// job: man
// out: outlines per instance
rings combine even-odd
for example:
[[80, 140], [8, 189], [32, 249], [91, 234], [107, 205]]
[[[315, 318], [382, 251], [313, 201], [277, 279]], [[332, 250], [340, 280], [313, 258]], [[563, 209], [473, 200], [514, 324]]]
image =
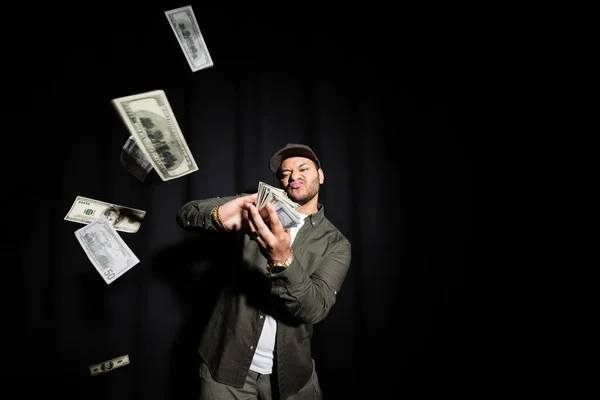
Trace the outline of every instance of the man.
[[179, 226], [188, 231], [223, 232], [238, 236], [238, 248], [235, 254], [239, 259], [232, 274], [227, 277], [227, 286], [220, 294], [199, 346], [202, 400], [223, 399], [321, 399], [322, 395], [311, 352], [313, 325], [324, 319], [334, 304], [350, 265], [352, 247], [346, 237], [324, 216], [324, 207], [318, 200], [320, 185], [324, 183], [324, 174], [319, 160], [310, 147], [302, 144], [289, 143], [271, 156], [269, 167], [277, 176], [280, 186], [291, 200], [301, 205], [298, 211], [302, 218], [299, 226], [288, 229], [284, 229], [273, 207], [267, 204], [268, 215], [263, 220], [256, 207], [258, 193], [191, 201], [181, 207], [175, 216]]

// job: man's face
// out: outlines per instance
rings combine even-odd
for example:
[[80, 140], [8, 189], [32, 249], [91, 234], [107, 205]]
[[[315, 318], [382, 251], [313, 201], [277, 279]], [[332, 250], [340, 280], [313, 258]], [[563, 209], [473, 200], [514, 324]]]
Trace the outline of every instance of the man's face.
[[300, 205], [304, 205], [316, 196], [319, 192], [320, 186], [323, 182], [323, 174], [321, 170], [316, 168], [315, 163], [310, 159], [302, 157], [291, 157], [284, 160], [281, 165], [278, 176], [279, 176], [281, 188], [285, 190], [289, 198]]

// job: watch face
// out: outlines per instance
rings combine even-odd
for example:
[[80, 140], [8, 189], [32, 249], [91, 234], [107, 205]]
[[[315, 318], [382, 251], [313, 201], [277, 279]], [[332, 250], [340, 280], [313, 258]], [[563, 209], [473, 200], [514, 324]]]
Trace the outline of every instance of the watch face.
[[277, 274], [284, 271], [286, 268], [282, 266], [275, 266], [271, 268], [270, 271], [271, 274]]

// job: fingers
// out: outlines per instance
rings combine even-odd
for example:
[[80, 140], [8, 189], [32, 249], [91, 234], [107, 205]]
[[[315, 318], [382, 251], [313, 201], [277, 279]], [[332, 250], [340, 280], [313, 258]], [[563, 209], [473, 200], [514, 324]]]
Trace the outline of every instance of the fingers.
[[242, 211], [242, 228], [246, 228], [248, 224], [249, 220], [248, 215], [248, 209], [246, 208], [245, 207]]
[[260, 236], [260, 234], [256, 228], [255, 224], [253, 223], [251, 219], [250, 218], [248, 224], [249, 228], [248, 231], [248, 235], [250, 239], [258, 243], [261, 247], [266, 248], [267, 244], [265, 240]]
[[273, 231], [273, 233], [277, 234], [279, 230], [283, 230], [283, 226], [282, 225], [275, 209], [272, 204], [267, 204], [265, 208], [267, 209], [268, 215], [270, 222], [271, 228]]
[[267, 242], [271, 240], [273, 236], [269, 228], [265, 223], [259, 213], [255, 205], [251, 205], [249, 211], [250, 216], [249, 220], [253, 223], [254, 228], [258, 233], [261, 238]]
[[261, 247], [266, 248], [268, 247], [268, 245], [264, 239], [262, 237], [258, 236], [255, 238], [251, 240], [253, 240], [258, 243]]
[[254, 194], [243, 196], [232, 200], [238, 207], [243, 209], [247, 209], [249, 204], [253, 203], [257, 203], [256, 202], [258, 198], [258, 193], [254, 193]]
[[[247, 233], [251, 240], [253, 240], [260, 244], [260, 245], [265, 246], [265, 243], [260, 236], [255, 223], [254, 222], [254, 217], [252, 216], [251, 209], [255, 206], [251, 203], [245, 203], [243, 212], [244, 216], [245, 224]], [[259, 218], [260, 220], [260, 215]]]
[[253, 239], [257, 237], [258, 233], [256, 227], [250, 215], [249, 216], [249, 212], [246, 213], [248, 213], [247, 218], [247, 228], [249, 236]]
[[258, 199], [258, 193], [256, 193], [246, 196], [245, 201], [251, 203], [256, 203]]

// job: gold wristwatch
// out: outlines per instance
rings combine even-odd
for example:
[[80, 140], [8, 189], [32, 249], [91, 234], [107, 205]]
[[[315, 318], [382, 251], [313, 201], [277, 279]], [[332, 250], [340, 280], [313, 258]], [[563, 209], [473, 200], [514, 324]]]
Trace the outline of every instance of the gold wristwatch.
[[293, 250], [291, 250], [291, 255], [285, 261], [281, 262], [276, 262], [268, 261], [267, 266], [267, 270], [269, 274], [277, 274], [287, 269], [292, 262], [295, 256]]

